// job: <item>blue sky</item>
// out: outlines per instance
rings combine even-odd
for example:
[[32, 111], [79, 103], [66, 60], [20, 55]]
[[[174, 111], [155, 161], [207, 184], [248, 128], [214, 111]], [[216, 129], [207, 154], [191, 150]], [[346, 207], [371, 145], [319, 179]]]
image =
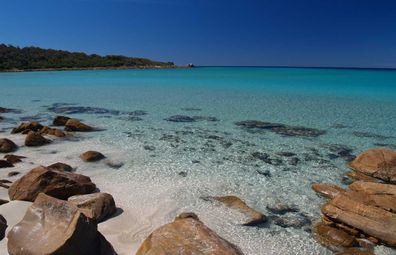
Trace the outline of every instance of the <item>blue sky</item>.
[[200, 65], [258, 65], [281, 66], [343, 66], [366, 67], [396, 67], [396, 0], [222, 0], [23, 0], [0, 0], [0, 42], [22, 46], [33, 45], [46, 48], [51, 48], [102, 54], [119, 54], [171, 61], [181, 64], [194, 63]]

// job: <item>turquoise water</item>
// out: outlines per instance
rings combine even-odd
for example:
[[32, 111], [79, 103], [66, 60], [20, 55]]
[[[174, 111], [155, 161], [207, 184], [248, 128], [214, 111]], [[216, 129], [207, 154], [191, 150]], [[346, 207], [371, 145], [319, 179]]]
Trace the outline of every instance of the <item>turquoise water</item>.
[[[202, 220], [224, 237], [241, 247], [245, 254], [325, 254], [330, 252], [314, 242], [309, 231], [309, 222], [319, 218], [319, 205], [325, 201], [311, 192], [310, 185], [314, 182], [330, 182], [344, 185], [342, 174], [347, 171], [346, 158], [337, 154], [341, 147], [352, 156], [367, 148], [380, 146], [396, 149], [396, 71], [376, 70], [273, 68], [207, 67], [187, 69], [88, 71], [37, 72], [21, 73], [0, 73], [0, 106], [23, 110], [18, 114], [2, 114], [6, 119], [0, 123], [1, 136], [7, 136], [9, 129], [22, 120], [35, 119], [49, 124], [57, 109], [48, 109], [58, 102], [60, 107], [100, 107], [101, 113], [63, 113], [104, 129], [100, 132], [80, 135], [80, 142], [57, 141], [47, 149], [59, 152], [40, 156], [44, 149], [23, 152], [32, 154], [42, 164], [50, 160], [65, 161], [78, 166], [78, 170], [93, 177], [100, 188], [115, 193], [116, 200], [128, 216], [136, 219], [132, 226], [125, 226], [122, 236], [105, 236], [111, 240], [126, 240], [128, 251], [133, 250], [153, 229], [171, 220], [176, 214], [186, 210], [196, 212]], [[244, 227], [234, 223], [239, 217], [226, 209], [201, 200], [201, 196], [237, 194], [255, 208], [270, 216], [281, 217], [283, 221], [298, 219], [302, 224], [281, 224], [275, 220], [260, 228]], [[284, 124], [292, 127], [301, 126], [326, 132], [316, 137], [279, 134], [270, 130], [244, 129], [234, 124], [244, 120], [257, 120]], [[110, 159], [125, 164], [119, 169], [109, 169], [104, 165], [95, 165], [95, 170], [81, 165], [76, 156], [83, 149], [95, 149], [106, 152]], [[295, 205], [299, 210], [282, 216], [274, 215], [266, 208], [278, 201]], [[163, 120], [173, 115], [201, 116], [201, 120], [190, 123], [171, 122]], [[271, 160], [261, 160], [251, 155], [258, 152], [266, 153]], [[284, 156], [281, 152], [292, 152], [299, 162], [291, 163], [291, 156]], [[215, 117], [218, 121], [202, 120], [202, 117]]]

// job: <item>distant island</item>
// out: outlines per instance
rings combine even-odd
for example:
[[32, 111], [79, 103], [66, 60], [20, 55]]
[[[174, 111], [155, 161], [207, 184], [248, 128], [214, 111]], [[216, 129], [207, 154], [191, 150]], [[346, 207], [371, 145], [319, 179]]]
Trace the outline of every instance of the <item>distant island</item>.
[[25, 71], [48, 70], [67, 70], [96, 69], [118, 69], [141, 68], [173, 68], [177, 66], [172, 62], [161, 62], [143, 58], [128, 57], [120, 55], [112, 55], [102, 56], [95, 54], [88, 55], [88, 54], [80, 52], [71, 52], [62, 50], [44, 49], [37, 47], [26, 47], [22, 48], [4, 44], [0, 44], [0, 71]]

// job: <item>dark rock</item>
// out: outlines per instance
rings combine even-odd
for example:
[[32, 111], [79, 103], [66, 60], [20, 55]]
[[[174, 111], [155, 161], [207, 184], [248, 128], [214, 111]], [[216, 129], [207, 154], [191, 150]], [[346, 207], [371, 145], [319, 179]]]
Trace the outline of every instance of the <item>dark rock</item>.
[[0, 153], [9, 153], [14, 151], [17, 150], [18, 147], [17, 146], [14, 142], [6, 138], [2, 138], [1, 140], [0, 138]]
[[105, 157], [102, 153], [95, 151], [87, 151], [80, 155], [80, 157], [83, 161], [90, 162], [95, 162], [104, 159]]
[[20, 174], [20, 172], [16, 171], [12, 171], [7, 174], [8, 177], [12, 177]]
[[269, 170], [265, 170], [257, 169], [256, 171], [257, 173], [266, 177], [272, 177], [272, 175], [270, 171]]
[[143, 116], [149, 114], [145, 111], [141, 110], [134, 110], [136, 111], [132, 111], [127, 113], [126, 114], [130, 116], [136, 116], [134, 117], [139, 116]]
[[294, 166], [298, 165], [298, 164], [300, 161], [300, 159], [296, 157], [293, 157], [289, 159], [288, 162], [289, 164]]
[[142, 121], [143, 119], [143, 118], [136, 116], [129, 116], [124, 120], [131, 121]]
[[125, 163], [119, 162], [106, 161], [106, 163], [105, 161], [106, 165], [110, 167], [110, 168], [117, 169], [121, 168], [124, 164]]
[[52, 141], [43, 137], [39, 132], [36, 132], [30, 131], [26, 137], [25, 140], [25, 145], [29, 147], [33, 147], [42, 146], [51, 143]]
[[68, 131], [72, 131], [87, 132], [95, 130], [90, 126], [83, 123], [78, 120], [74, 119], [69, 119], [65, 124], [65, 130]]
[[21, 110], [13, 109], [8, 108], [0, 107], [0, 113], [14, 113], [18, 114], [22, 112]]
[[0, 216], [0, 240], [3, 240], [4, 239], [6, 230], [8, 226], [7, 223], [6, 219], [1, 215]]
[[332, 128], [339, 129], [349, 128], [351, 127], [343, 124], [336, 124], [338, 123], [334, 124], [330, 127]]
[[193, 122], [197, 121], [193, 118], [189, 116], [181, 115], [173, 115], [175, 116], [171, 116], [167, 118], [165, 118], [166, 121], [175, 122]]
[[251, 154], [253, 158], [258, 159], [268, 164], [275, 165], [281, 165], [283, 160], [275, 158], [270, 158], [269, 154], [260, 152], [254, 152]]
[[389, 139], [394, 137], [390, 136], [386, 136], [372, 133], [368, 132], [360, 132], [356, 131], [352, 133], [355, 136], [362, 138], [372, 138], [380, 140], [384, 140]]
[[246, 120], [248, 121], [243, 121], [235, 123], [238, 126], [244, 129], [259, 130], [268, 130], [283, 136], [291, 136], [312, 137], [317, 137], [326, 133], [326, 131], [322, 130], [304, 127], [298, 126], [291, 126], [283, 124], [251, 120]]
[[204, 121], [215, 122], [220, 120], [215, 117], [207, 116], [193, 116], [192, 118], [196, 121]]
[[282, 215], [289, 212], [297, 212], [299, 211], [297, 207], [294, 205], [289, 205], [285, 203], [281, 202], [278, 202], [272, 205], [267, 205], [267, 207], [266, 207], [269, 211], [273, 213]]
[[180, 175], [182, 177], [186, 177], [187, 176], [187, 172], [181, 171], [183, 172], [179, 172], [178, 175]]
[[9, 201], [4, 199], [0, 199], [0, 205], [2, 205], [8, 203]]
[[9, 162], [13, 164], [15, 164], [21, 162], [23, 161], [21, 159], [27, 158], [23, 156], [14, 155], [10, 154], [7, 155], [5, 155], [4, 158], [5, 159]]
[[91, 107], [73, 106], [55, 105], [54, 105], [50, 107], [49, 106], [48, 111], [60, 114], [105, 114], [118, 115], [122, 112], [115, 110], [111, 110], [103, 108]]
[[144, 150], [153, 151], [156, 149], [154, 146], [146, 145], [142, 148], [146, 149]]
[[274, 224], [284, 228], [292, 228], [299, 229], [312, 224], [311, 220], [309, 218], [302, 214], [297, 214], [299, 215], [291, 216], [281, 216], [283, 217], [277, 216], [271, 216], [271, 220], [272, 220]]
[[7, 168], [14, 167], [14, 165], [8, 161], [6, 160], [0, 160], [0, 168]]
[[46, 167], [51, 170], [62, 171], [69, 172], [73, 172], [74, 169], [69, 165], [64, 163], [58, 162], [53, 164], [52, 164]]
[[34, 201], [40, 192], [61, 199], [66, 199], [71, 196], [75, 195], [91, 193], [95, 191], [96, 187], [89, 177], [74, 173], [53, 170], [43, 167], [38, 167], [33, 169], [12, 184], [8, 191], [9, 196], [11, 200], [15, 200]]
[[44, 126], [39, 123], [34, 121], [32, 122], [26, 122], [22, 123], [17, 127], [13, 129], [12, 129], [11, 133], [13, 134], [20, 133], [26, 134], [31, 131], [40, 131], [43, 127]]
[[277, 155], [285, 157], [291, 157], [296, 156], [296, 154], [292, 152], [278, 152]]

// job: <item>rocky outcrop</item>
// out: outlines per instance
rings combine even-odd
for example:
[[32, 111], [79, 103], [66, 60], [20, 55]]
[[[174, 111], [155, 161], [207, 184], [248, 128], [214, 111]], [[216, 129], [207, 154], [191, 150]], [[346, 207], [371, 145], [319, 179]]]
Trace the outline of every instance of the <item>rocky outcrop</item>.
[[61, 199], [66, 199], [71, 196], [75, 195], [91, 193], [95, 191], [96, 187], [89, 177], [79, 174], [61, 171], [51, 170], [44, 167], [37, 167], [28, 172], [28, 173], [13, 183], [9, 188], [8, 193], [11, 200], [15, 200], [34, 201], [39, 193], [44, 193], [53, 197]]
[[64, 116], [56, 116], [54, 120], [53, 121], [53, 125], [56, 126], [65, 126], [66, 124], [66, 122], [71, 118]]
[[41, 193], [32, 205], [28, 209], [22, 221], [13, 227], [8, 234], [8, 251], [10, 255], [40, 255], [44, 254], [51, 255], [115, 255], [113, 248], [97, 230], [97, 225], [95, 221], [87, 217], [74, 205], [65, 201], [59, 200]]
[[173, 222], [159, 228], [149, 235], [140, 247], [136, 254], [137, 255], [154, 255], [177, 254], [189, 254], [212, 255], [242, 255], [243, 253], [235, 246], [220, 237], [214, 232], [202, 223], [194, 213], [184, 213], [176, 218]]
[[16, 144], [12, 141], [6, 138], [2, 138], [4, 139], [0, 139], [0, 153], [9, 153], [14, 151], [18, 148]]
[[64, 163], [58, 162], [53, 164], [52, 164], [46, 167], [51, 170], [62, 171], [69, 172], [73, 172], [73, 168], [69, 165]]
[[396, 152], [392, 150], [383, 148], [378, 148], [376, 149], [370, 149], [365, 151], [356, 157], [357, 158], [348, 165], [353, 169], [367, 175], [389, 182], [396, 182]]
[[222, 196], [218, 197], [205, 197], [202, 199], [210, 201], [216, 201], [221, 203], [225, 205], [230, 208], [234, 209], [245, 215], [247, 220], [241, 225], [249, 226], [253, 226], [258, 224], [263, 223], [267, 220], [267, 217], [263, 214], [248, 206], [243, 200], [238, 197], [234, 196]]
[[23, 156], [14, 155], [10, 154], [7, 155], [6, 156], [5, 154], [4, 159], [13, 164], [14, 164], [18, 163], [22, 161], [22, 159], [27, 158]]
[[83, 161], [90, 162], [95, 162], [104, 159], [105, 157], [102, 153], [95, 151], [88, 151], [81, 154], [80, 157]]
[[333, 198], [340, 194], [341, 193], [345, 192], [345, 190], [338, 186], [333, 184], [317, 183], [316, 183], [312, 185], [312, 189], [319, 194], [327, 198]]
[[32, 132], [29, 132], [25, 139], [25, 145], [29, 147], [36, 147], [45, 145], [51, 143], [52, 141], [42, 136], [39, 132], [35, 132], [31, 131]]
[[26, 134], [30, 131], [34, 131], [35, 132], [40, 131], [43, 127], [44, 126], [39, 123], [34, 121], [35, 122], [27, 122], [21, 123], [18, 127], [14, 128], [11, 132], [12, 134], [21, 133]]
[[69, 119], [65, 124], [65, 130], [68, 131], [72, 131], [87, 132], [95, 130], [90, 126], [83, 123], [78, 120], [74, 119]]
[[78, 195], [67, 198], [69, 202], [75, 205], [88, 217], [94, 219], [98, 222], [102, 222], [111, 216], [116, 212], [116, 208], [115, 203], [113, 198], [110, 194], [106, 193], [91, 193], [93, 194], [82, 195]]
[[5, 218], [1, 215], [0, 216], [0, 240], [1, 240], [5, 237], [5, 233], [8, 226], [7, 227], [7, 222]]
[[334, 251], [340, 251], [348, 247], [352, 247], [355, 243], [356, 242], [355, 237], [342, 230], [325, 224], [321, 222], [320, 222], [313, 227], [313, 231], [315, 239], [323, 245]]
[[61, 138], [66, 136], [65, 132], [62, 131], [62, 130], [55, 128], [51, 128], [47, 126], [44, 126], [40, 131], [41, 134], [52, 135], [58, 137], [60, 137]]
[[0, 160], [0, 168], [5, 168], [14, 167], [14, 165], [8, 161], [6, 160]]

